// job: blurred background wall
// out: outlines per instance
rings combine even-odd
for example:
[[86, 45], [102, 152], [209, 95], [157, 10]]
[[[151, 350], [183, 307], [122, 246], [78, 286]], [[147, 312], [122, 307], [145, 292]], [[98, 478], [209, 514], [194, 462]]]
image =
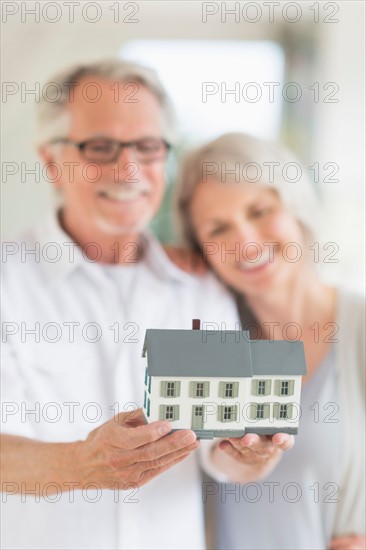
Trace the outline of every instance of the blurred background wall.
[[[364, 197], [365, 3], [355, 1], [331, 2], [232, 2], [160, 1], [151, 0], [142, 2], [2, 2], [2, 175], [1, 202], [3, 239], [13, 238], [38, 219], [52, 202], [51, 186], [39, 169], [40, 177], [24, 173], [39, 161], [34, 145], [35, 95], [27, 92], [41, 87], [60, 69], [74, 63], [124, 55], [154, 65], [169, 89], [177, 106], [181, 126], [183, 147], [231, 130], [241, 130], [284, 141], [298, 156], [308, 172], [322, 201], [324, 209], [318, 250], [332, 261], [321, 261], [321, 268], [326, 279], [362, 291], [364, 278]], [[162, 239], [172, 240], [169, 207], [170, 183], [166, 200], [153, 228]], [[239, 84], [240, 96], [238, 103], [235, 94], [221, 95], [223, 88], [229, 90]], [[276, 82], [273, 101], [269, 97], [269, 82]], [[203, 98], [203, 89], [212, 91]], [[255, 102], [257, 92], [262, 96]], [[258, 85], [244, 87], [251, 82]]]

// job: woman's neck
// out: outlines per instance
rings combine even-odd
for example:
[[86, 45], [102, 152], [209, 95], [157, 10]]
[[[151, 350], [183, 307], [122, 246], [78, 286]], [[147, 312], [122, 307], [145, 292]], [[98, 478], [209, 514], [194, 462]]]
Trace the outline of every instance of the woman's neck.
[[291, 282], [264, 295], [252, 296], [246, 296], [246, 301], [262, 330], [263, 338], [286, 339], [296, 338], [297, 326], [301, 328], [301, 333], [311, 331], [315, 322], [322, 325], [328, 321], [334, 320], [335, 314], [335, 289], [324, 285], [312, 271], [304, 270], [301, 276], [294, 278]]

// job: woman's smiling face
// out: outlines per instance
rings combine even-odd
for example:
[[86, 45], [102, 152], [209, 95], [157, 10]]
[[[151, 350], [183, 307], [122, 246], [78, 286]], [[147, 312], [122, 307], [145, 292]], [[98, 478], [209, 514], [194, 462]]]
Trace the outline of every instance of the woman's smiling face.
[[190, 215], [196, 236], [211, 267], [225, 283], [240, 292], [253, 296], [286, 284], [296, 275], [303, 264], [304, 252], [304, 239], [300, 225], [281, 202], [274, 189], [251, 183], [223, 183], [212, 178], [199, 183], [196, 188], [190, 204]]

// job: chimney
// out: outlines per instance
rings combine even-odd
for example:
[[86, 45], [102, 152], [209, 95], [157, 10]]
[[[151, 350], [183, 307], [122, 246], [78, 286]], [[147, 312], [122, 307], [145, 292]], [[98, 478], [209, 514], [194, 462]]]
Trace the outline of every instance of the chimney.
[[193, 319], [192, 322], [192, 330], [200, 330], [200, 319]]

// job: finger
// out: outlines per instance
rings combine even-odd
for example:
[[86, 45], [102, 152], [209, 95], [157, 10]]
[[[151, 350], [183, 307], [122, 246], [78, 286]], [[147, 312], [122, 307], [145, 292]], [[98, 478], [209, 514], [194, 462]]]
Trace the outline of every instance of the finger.
[[240, 463], [245, 463], [245, 456], [239, 451], [235, 448], [233, 446], [228, 440], [224, 440], [219, 443], [219, 447], [223, 452], [237, 461], [242, 462]]
[[189, 456], [189, 453], [183, 455], [177, 459], [163, 466], [149, 470], [146, 471], [141, 474], [139, 485], [143, 485], [147, 483], [149, 481], [171, 468], [182, 461]]
[[[277, 450], [277, 446], [273, 444], [271, 439], [265, 436], [260, 436], [257, 434], [246, 434], [243, 438], [235, 440], [235, 445], [237, 449], [244, 448], [249, 449], [253, 452], [260, 454], [271, 454]], [[230, 439], [231, 443], [233, 441]]]
[[282, 433], [276, 433], [272, 438], [269, 436], [260, 436], [256, 434], [247, 434], [239, 440], [241, 445], [244, 447], [249, 448], [253, 451], [260, 453], [264, 452], [269, 453], [273, 452], [277, 449], [280, 449], [284, 451], [292, 448], [294, 444], [294, 436], [288, 434]]
[[[267, 451], [263, 450], [259, 452], [253, 452], [250, 448], [244, 447], [237, 443], [234, 446], [230, 440], [229, 444], [233, 446], [236, 451], [239, 452], [242, 458], [241, 462], [242, 462], [248, 465], [261, 464], [265, 463], [270, 460], [279, 456], [280, 451], [277, 448], [271, 451]], [[224, 448], [220, 443], [219, 447]]]
[[356, 535], [349, 536], [334, 537], [331, 541], [330, 545], [329, 550], [364, 550], [366, 546], [366, 540], [364, 536]]
[[159, 468], [173, 461], [184, 455], [190, 454], [192, 451], [196, 450], [199, 446], [199, 441], [195, 441], [195, 442], [188, 446], [183, 448], [165, 455], [163, 455], [158, 458], [152, 460], [141, 462], [139, 464], [143, 471]]
[[139, 425], [134, 428], [125, 428], [121, 436], [122, 440], [120, 446], [121, 449], [131, 450], [156, 441], [168, 434], [172, 429], [171, 423], [164, 421], [156, 421], [149, 424], [143, 425]]
[[295, 441], [295, 440], [294, 436], [288, 434], [280, 433], [276, 433], [272, 438], [272, 442], [275, 446], [284, 451], [290, 450], [294, 445]]
[[186, 449], [191, 445], [196, 442], [197, 438], [196, 434], [190, 430], [180, 430], [159, 440], [143, 446], [134, 450], [133, 457], [134, 461], [139, 462], [154, 460], [171, 453], [182, 449]]

